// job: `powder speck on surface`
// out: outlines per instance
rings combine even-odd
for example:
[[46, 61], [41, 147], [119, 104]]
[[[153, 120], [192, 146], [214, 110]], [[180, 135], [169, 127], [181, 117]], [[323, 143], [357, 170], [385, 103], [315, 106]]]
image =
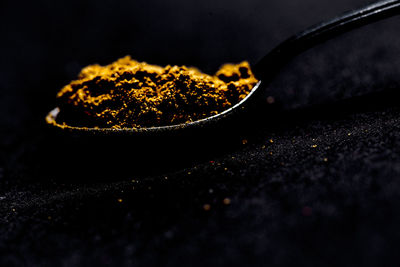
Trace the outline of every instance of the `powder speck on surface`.
[[239, 64], [225, 64], [213, 76], [202, 73], [197, 68], [182, 66], [169, 66], [163, 67], [136, 61], [127, 56], [118, 60], [108, 66], [92, 65], [83, 68], [79, 75], [78, 79], [65, 86], [57, 95], [62, 123], [73, 126], [112, 128], [133, 128], [171, 125], [196, 121], [222, 112], [246, 97], [257, 82], [247, 61]]
[[228, 205], [232, 202], [231, 201], [229, 198], [224, 198], [223, 200], [223, 204]]
[[203, 208], [205, 211], [209, 211], [211, 208], [212, 207], [208, 204], [204, 204], [203, 207]]

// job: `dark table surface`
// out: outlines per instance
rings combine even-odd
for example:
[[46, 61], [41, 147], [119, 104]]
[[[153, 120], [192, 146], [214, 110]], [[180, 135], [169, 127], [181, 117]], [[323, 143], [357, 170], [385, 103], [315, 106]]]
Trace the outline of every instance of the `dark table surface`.
[[270, 86], [271, 93], [286, 108], [230, 139], [221, 147], [211, 147], [199, 157], [187, 153], [185, 161], [169, 162], [169, 168], [160, 169], [157, 161], [147, 160], [148, 172], [136, 172], [137, 161], [130, 162], [132, 168], [123, 172], [91, 173], [63, 169], [48, 171], [45, 148], [54, 145], [43, 124], [43, 117], [54, 105], [56, 92], [77, 75], [80, 67], [97, 62], [105, 64], [127, 54], [150, 63], [194, 65], [207, 72], [214, 72], [221, 63], [248, 60], [253, 64], [266, 52], [288, 36], [313, 24], [369, 2], [364, 0], [318, 1], [314, 0], [292, 1], [182, 1], [70, 1], [66, 3], [42, 0], [25, 2], [5, 1], [0, 4], [0, 17], [2, 58], [0, 70], [0, 266], [86, 266], [90, 265], [145, 266], [267, 266], [395, 266], [399, 259], [400, 225], [400, 92], [400, 21], [397, 17], [368, 26], [330, 41], [307, 52], [288, 65]]

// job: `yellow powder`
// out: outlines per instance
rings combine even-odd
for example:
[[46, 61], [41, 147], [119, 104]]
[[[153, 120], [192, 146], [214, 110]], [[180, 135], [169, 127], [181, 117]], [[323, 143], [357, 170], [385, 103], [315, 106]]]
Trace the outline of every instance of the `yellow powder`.
[[128, 55], [107, 66], [91, 65], [84, 68], [79, 75], [78, 79], [65, 86], [57, 95], [59, 107], [62, 115], [60, 119], [68, 125], [73, 126], [112, 128], [123, 128], [161, 126], [188, 123], [220, 113], [243, 99], [251, 90], [257, 82], [247, 61], [239, 64], [225, 64], [213, 76], [202, 73], [197, 68], [182, 66], [170, 66], [162, 67], [132, 60]]

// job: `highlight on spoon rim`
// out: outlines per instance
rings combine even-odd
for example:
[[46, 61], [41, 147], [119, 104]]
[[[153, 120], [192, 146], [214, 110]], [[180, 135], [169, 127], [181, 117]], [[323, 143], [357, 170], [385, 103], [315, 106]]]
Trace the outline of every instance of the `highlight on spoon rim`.
[[108, 133], [112, 134], [113, 133], [117, 134], [122, 133], [147, 133], [166, 132], [197, 127], [201, 127], [205, 125], [219, 121], [219, 120], [227, 117], [232, 114], [236, 111], [240, 109], [244, 108], [243, 104], [255, 93], [260, 86], [261, 81], [260, 79], [257, 83], [247, 95], [244, 99], [227, 109], [215, 115], [191, 122], [172, 125], [149, 127], [127, 128], [116, 129], [114, 128], [106, 128], [71, 126], [64, 123], [57, 123], [57, 117], [61, 110], [57, 107], [52, 110], [47, 114], [46, 119], [47, 124], [53, 126], [62, 130], [77, 132]]

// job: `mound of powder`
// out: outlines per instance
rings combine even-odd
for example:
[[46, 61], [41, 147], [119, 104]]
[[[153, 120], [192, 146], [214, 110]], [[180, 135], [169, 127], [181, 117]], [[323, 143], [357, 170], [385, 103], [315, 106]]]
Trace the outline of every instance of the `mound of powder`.
[[57, 95], [58, 105], [61, 111], [62, 123], [72, 126], [99, 127], [104, 128], [133, 128], [171, 125], [191, 122], [217, 114], [223, 111], [242, 100], [251, 90], [257, 82], [247, 61], [239, 64], [224, 64], [213, 76], [205, 74], [193, 67], [177, 66], [170, 66], [162, 67], [132, 60], [128, 55], [107, 66], [91, 65], [83, 68], [79, 75], [78, 79], [65, 86]]

